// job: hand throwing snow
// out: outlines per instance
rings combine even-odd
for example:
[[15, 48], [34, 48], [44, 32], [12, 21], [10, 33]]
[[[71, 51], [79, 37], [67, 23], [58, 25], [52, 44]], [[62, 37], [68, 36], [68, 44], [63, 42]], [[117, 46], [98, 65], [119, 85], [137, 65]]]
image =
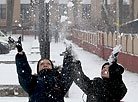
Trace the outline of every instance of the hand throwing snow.
[[122, 47], [123, 46], [119, 45], [114, 48], [113, 49], [113, 50], [110, 56], [109, 57], [108, 61], [110, 64], [111, 65], [113, 63], [117, 62], [117, 57]]

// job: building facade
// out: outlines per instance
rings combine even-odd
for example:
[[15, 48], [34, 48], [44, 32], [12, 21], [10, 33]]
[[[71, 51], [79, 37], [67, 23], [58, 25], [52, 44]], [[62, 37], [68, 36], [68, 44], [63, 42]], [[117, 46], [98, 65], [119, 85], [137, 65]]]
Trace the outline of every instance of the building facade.
[[[13, 14], [12, 25], [13, 30], [20, 29], [21, 26], [26, 25], [28, 25], [24, 23], [27, 23], [30, 19], [30, 9], [31, 11], [30, 6], [30, 2], [27, 2], [24, 0], [25, 1], [21, 0], [14, 0]], [[7, 17], [7, 9], [8, 11], [7, 6], [8, 6], [7, 3], [8, 0], [1, 0], [0, 3], [0, 29], [6, 31]]]
[[[72, 0], [53, 0], [55, 1], [50, 0], [50, 4], [52, 4], [50, 7], [50, 19], [51, 25], [52, 25], [56, 26], [60, 21], [62, 15], [68, 16], [67, 22], [66, 25], [71, 26], [73, 27], [77, 25], [78, 26], [85, 25], [86, 22], [87, 24], [86, 26], [89, 26], [94, 23], [94, 24], [98, 24], [103, 18], [103, 14], [104, 12], [104, 16], [106, 12], [103, 5], [107, 6], [105, 7], [106, 9], [109, 8], [107, 11], [109, 13], [110, 10], [110, 16], [111, 14], [115, 19], [116, 17], [116, 0]], [[26, 27], [23, 29], [27, 29], [34, 24], [35, 19], [34, 15], [37, 15], [38, 18], [38, 11], [37, 14], [34, 14], [34, 12], [32, 8], [33, 5], [30, 5], [31, 0], [14, 0], [13, 17], [12, 23], [13, 29], [20, 29], [21, 25], [22, 26]], [[138, 5], [138, 0], [134, 0], [134, 2], [133, 4], [132, 2], [133, 0], [129, 0], [129, 2], [125, 1], [124, 3], [123, 1], [123, 5], [128, 4], [122, 8], [124, 14], [120, 13], [125, 16], [122, 18], [123, 22], [122, 20], [123, 23], [129, 20], [125, 18], [129, 17], [128, 16], [127, 14], [133, 15], [134, 16], [133, 19], [134, 19], [138, 18], [138, 8], [137, 3]], [[6, 30], [7, 14], [7, 0], [0, 0], [0, 29]], [[114, 21], [111, 23], [116, 23], [116, 19], [110, 21]], [[71, 6], [68, 4], [70, 3], [74, 4]], [[129, 4], [129, 8], [128, 10], [128, 6]], [[104, 4], [108, 3], [107, 4], [107, 5]], [[109, 6], [109, 4], [110, 5], [110, 9]], [[83, 28], [85, 28], [84, 27], [80, 27]], [[35, 0], [38, 1], [40, 0]], [[36, 9], [38, 9], [37, 7]], [[112, 14], [111, 13], [112, 10]], [[133, 10], [133, 14], [132, 12]], [[38, 23], [37, 21], [36, 23]], [[86, 27], [87, 28], [89, 27]]]

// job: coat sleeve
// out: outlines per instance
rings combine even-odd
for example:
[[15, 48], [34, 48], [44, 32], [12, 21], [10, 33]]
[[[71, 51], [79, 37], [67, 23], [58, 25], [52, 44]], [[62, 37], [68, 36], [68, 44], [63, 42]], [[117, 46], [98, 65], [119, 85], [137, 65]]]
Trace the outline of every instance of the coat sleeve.
[[17, 70], [18, 78], [20, 84], [25, 91], [29, 94], [31, 90], [32, 76], [31, 74], [32, 72], [27, 60], [25, 53], [22, 54], [24, 55], [21, 55], [17, 54], [15, 58]]
[[61, 79], [63, 83], [63, 85], [64, 95], [65, 95], [71, 86], [73, 82], [72, 73], [71, 75], [72, 71], [71, 73], [72, 65], [72, 57], [70, 56], [66, 56], [68, 57], [64, 57], [63, 62], [63, 68], [61, 72]]
[[110, 89], [108, 89], [109, 91], [109, 95], [107, 96], [110, 96], [110, 99], [119, 100], [123, 99], [123, 98], [126, 94], [127, 93], [127, 89], [124, 83], [122, 82], [124, 81], [119, 80], [115, 80], [117, 81], [112, 82], [108, 88]]
[[74, 63], [73, 77], [74, 79], [75, 84], [86, 94], [88, 95], [89, 91], [89, 86], [91, 82], [91, 80], [86, 76], [82, 70], [81, 64], [80, 61], [78, 61]]
[[109, 67], [110, 77], [110, 90], [112, 94], [110, 94], [112, 98], [113, 99], [117, 99], [121, 100], [125, 95], [127, 93], [127, 89], [122, 79], [122, 75], [120, 75], [124, 72], [124, 68], [120, 65], [116, 63], [114, 63]]
[[120, 90], [119, 88], [120, 91], [118, 95], [119, 97], [120, 95], [120, 100], [123, 99], [123, 98], [126, 94], [127, 93], [127, 89], [124, 83], [122, 82], [121, 86], [120, 84]]

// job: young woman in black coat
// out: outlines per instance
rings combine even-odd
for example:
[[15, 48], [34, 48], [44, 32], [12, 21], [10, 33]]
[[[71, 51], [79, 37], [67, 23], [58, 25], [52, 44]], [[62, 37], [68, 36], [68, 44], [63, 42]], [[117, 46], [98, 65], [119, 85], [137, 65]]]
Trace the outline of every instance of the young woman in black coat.
[[80, 61], [76, 61], [74, 65], [74, 81], [87, 96], [87, 102], [120, 102], [120, 101], [125, 95], [127, 91], [127, 89], [122, 79], [122, 75], [120, 75], [124, 72], [124, 68], [120, 65], [115, 62], [111, 65], [110, 66], [108, 62], [106, 63], [102, 66], [101, 75], [102, 78], [98, 77], [91, 80], [83, 73]]
[[18, 42], [16, 46], [18, 51], [17, 55], [16, 56], [16, 63], [18, 76], [19, 82], [23, 89], [28, 93], [29, 97], [29, 102], [64, 102], [64, 97], [67, 92], [69, 89], [73, 81], [70, 75], [70, 68], [71, 64], [70, 57], [66, 56], [65, 58], [64, 56], [63, 68], [60, 74], [56, 69], [55, 71], [52, 61], [48, 59], [42, 59], [38, 61], [37, 68], [37, 73], [36, 75], [32, 75], [32, 71], [28, 63], [27, 58], [24, 52], [23, 51], [21, 44], [21, 42]]

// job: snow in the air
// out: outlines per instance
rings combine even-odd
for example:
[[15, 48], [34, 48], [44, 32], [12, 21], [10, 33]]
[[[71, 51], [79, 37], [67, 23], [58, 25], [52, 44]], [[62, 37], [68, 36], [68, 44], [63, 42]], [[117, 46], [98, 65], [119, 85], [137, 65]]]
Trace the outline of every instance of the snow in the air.
[[[92, 79], [95, 77], [96, 77], [100, 76], [100, 72], [102, 64], [106, 62], [106, 61], [93, 54], [83, 50], [83, 49], [74, 44], [73, 43], [73, 48], [76, 54], [78, 59], [81, 60], [82, 65], [84, 73]], [[123, 79], [128, 89], [128, 91], [126, 95], [123, 100], [123, 101], [128, 102], [137, 102], [138, 84], [138, 74], [130, 72], [126, 70], [123, 75]], [[2, 63], [4, 64], [0, 64], [0, 84], [3, 85], [9, 85], [14, 84], [19, 85], [16, 71], [16, 67], [15, 64], [6, 64]], [[38, 47], [39, 45], [38, 40], [36, 40], [35, 41], [34, 36], [25, 36], [23, 43], [23, 48], [27, 55], [28, 61], [37, 61], [40, 59], [40, 55], [38, 54], [31, 54], [31, 52], [39, 52], [39, 49], [30, 49], [33, 47]], [[62, 65], [63, 56], [59, 56], [61, 55], [59, 54], [65, 50], [65, 47], [64, 40], [61, 41], [57, 43], [51, 42], [51, 60], [54, 61], [54, 65]], [[73, 82], [73, 84], [70, 89], [69, 94], [69, 98], [65, 98], [65, 102], [86, 102], [86, 95], [82, 95], [84, 94]], [[25, 97], [0, 97], [0, 102], [10, 102], [8, 101], [15, 102], [27, 102], [29, 98]], [[15, 56], [17, 52], [16, 50], [12, 50], [9, 54], [4, 55], [0, 55], [0, 60], [14, 61], [15, 60]], [[36, 63], [34, 64], [30, 64], [31, 67], [33, 71], [33, 73], [36, 73]]]

